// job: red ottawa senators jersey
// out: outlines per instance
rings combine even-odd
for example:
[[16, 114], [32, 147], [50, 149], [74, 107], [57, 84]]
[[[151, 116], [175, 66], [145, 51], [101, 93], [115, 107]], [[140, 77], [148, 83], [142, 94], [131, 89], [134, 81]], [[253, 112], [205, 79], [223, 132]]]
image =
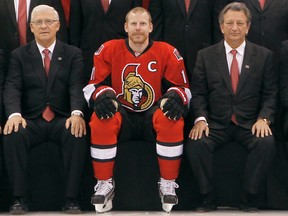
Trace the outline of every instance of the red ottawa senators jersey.
[[[89, 85], [97, 86], [106, 85], [105, 79], [110, 76], [112, 82], [107, 85], [114, 89], [117, 97], [124, 107], [132, 111], [137, 112], [145, 111], [158, 101], [162, 94], [163, 88], [162, 83], [164, 79], [170, 83], [174, 87], [189, 88], [189, 86], [184, 65], [183, 58], [175, 48], [164, 42], [151, 42], [144, 52], [138, 56], [129, 48], [127, 40], [122, 39], [118, 40], [112, 40], [105, 43], [94, 53], [94, 67], [91, 75], [91, 79]], [[93, 92], [89, 95], [91, 96]]]

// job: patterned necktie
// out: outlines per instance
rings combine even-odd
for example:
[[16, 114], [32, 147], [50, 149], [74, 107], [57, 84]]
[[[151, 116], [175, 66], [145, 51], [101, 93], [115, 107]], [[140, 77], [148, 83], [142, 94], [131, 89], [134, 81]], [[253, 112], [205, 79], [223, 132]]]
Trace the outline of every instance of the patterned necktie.
[[26, 36], [27, 26], [27, 9], [26, 0], [19, 0], [18, 11], [18, 29], [19, 33], [20, 45], [25, 45], [27, 42]]
[[265, 4], [265, 0], [259, 0], [259, 3], [262, 10], [263, 10]]
[[[231, 83], [234, 94], [236, 93], [237, 85], [238, 85], [239, 75], [239, 71], [238, 62], [236, 58], [237, 50], [231, 50], [231, 54], [233, 55], [233, 59], [231, 64], [230, 73]], [[234, 113], [231, 118], [232, 122], [233, 122], [237, 125], [238, 124]]]
[[109, 7], [109, 0], [101, 0], [103, 9], [105, 13], [106, 13]]
[[[43, 50], [44, 56], [44, 66], [46, 74], [47, 78], [48, 77], [50, 66], [50, 58], [49, 53], [50, 53], [49, 49], [45, 49]], [[53, 111], [48, 104], [42, 114], [42, 116], [45, 120], [49, 122], [50, 121], [55, 117], [55, 115]]]
[[190, 0], [185, 0], [186, 13], [188, 13], [190, 2]]

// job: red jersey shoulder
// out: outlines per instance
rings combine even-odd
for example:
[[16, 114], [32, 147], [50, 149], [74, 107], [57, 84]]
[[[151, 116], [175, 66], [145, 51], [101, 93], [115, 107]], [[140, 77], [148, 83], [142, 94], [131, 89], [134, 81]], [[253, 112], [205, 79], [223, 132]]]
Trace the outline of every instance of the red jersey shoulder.
[[102, 44], [97, 50], [94, 54], [95, 55], [100, 55], [104, 50], [106, 51], [107, 49], [107, 51], [116, 49], [120, 49], [125, 47], [125, 40], [123, 39], [115, 39], [108, 41]]
[[177, 49], [168, 43], [166, 42], [156, 41], [155, 40], [153, 45], [155, 49], [159, 52], [159, 51], [166, 55], [169, 54], [173, 55], [176, 59], [176, 60], [180, 61], [178, 60], [183, 60], [183, 58]]

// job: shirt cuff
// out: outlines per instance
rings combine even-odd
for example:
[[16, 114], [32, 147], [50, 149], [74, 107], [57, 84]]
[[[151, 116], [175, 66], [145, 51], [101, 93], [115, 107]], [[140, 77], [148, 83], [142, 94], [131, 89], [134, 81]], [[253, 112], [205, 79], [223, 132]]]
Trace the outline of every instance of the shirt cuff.
[[197, 122], [201, 121], [205, 121], [207, 125], [208, 125], [207, 121], [205, 117], [201, 116], [201, 117], [196, 118], [194, 122], [194, 126]]
[[84, 117], [84, 115], [82, 111], [78, 110], [75, 110], [71, 112], [71, 115], [76, 115]]
[[21, 113], [13, 113], [7, 118], [9, 119], [15, 116], [20, 116], [21, 117], [22, 116]]

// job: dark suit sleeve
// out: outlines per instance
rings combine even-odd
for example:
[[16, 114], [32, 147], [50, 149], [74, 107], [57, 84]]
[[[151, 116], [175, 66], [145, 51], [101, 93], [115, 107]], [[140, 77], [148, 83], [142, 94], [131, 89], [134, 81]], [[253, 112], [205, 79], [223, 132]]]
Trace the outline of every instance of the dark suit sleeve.
[[162, 8], [162, 0], [151, 0], [148, 9], [151, 14], [153, 26], [153, 30], [150, 36], [154, 40], [162, 41], [163, 39], [163, 22], [164, 16]]
[[277, 76], [275, 70], [273, 58], [273, 52], [269, 51], [266, 58], [267, 59], [263, 58], [263, 61], [265, 61], [263, 69], [264, 69], [262, 87], [261, 98], [262, 98], [260, 106], [259, 117], [267, 118], [273, 122], [275, 117], [277, 100], [278, 87]]
[[81, 51], [78, 48], [72, 47], [76, 50], [71, 62], [70, 80], [69, 81], [70, 91], [69, 89], [70, 94], [71, 112], [74, 110], [80, 110], [84, 113], [85, 106], [85, 102], [84, 95], [82, 91], [84, 87], [83, 70], [83, 59]]
[[192, 92], [191, 107], [192, 113], [195, 118], [201, 117], [201, 116], [206, 118], [207, 120], [208, 118], [208, 90], [207, 81], [203, 56], [204, 56], [203, 52], [199, 51], [198, 53], [196, 62], [195, 67], [192, 73], [191, 80], [191, 94]]
[[8, 118], [12, 113], [17, 113], [15, 112], [21, 113], [21, 98], [22, 86], [21, 63], [17, 54], [18, 48], [11, 53], [11, 55], [9, 63], [9, 68], [7, 72], [6, 78], [4, 86], [3, 97], [5, 112]]

